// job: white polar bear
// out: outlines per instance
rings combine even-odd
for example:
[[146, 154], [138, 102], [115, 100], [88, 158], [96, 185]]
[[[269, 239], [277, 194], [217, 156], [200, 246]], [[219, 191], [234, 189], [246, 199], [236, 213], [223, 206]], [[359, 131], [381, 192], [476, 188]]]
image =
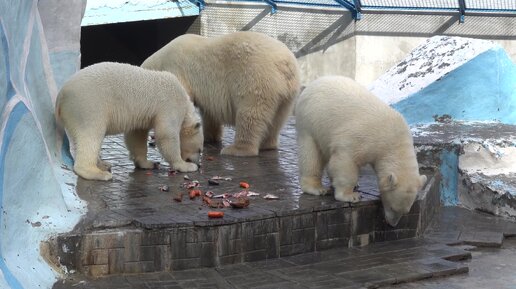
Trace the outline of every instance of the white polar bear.
[[300, 180], [303, 192], [316, 195], [321, 195], [327, 192], [321, 184], [321, 176], [326, 166], [335, 191], [334, 196], [338, 201], [357, 202], [360, 198], [359, 193], [353, 191], [358, 179], [360, 167], [370, 163], [378, 176], [378, 183], [386, 219], [390, 225], [395, 226], [403, 214], [408, 213], [419, 191], [426, 182], [426, 176], [420, 175], [412, 138], [408, 125], [400, 114], [376, 97], [365, 88], [349, 78], [337, 76], [328, 76], [320, 78], [308, 85], [300, 95], [295, 108], [296, 128], [298, 136]]
[[201, 109], [205, 142], [220, 142], [224, 125], [236, 126], [234, 144], [222, 149], [221, 153], [236, 156], [257, 156], [260, 149], [276, 149], [280, 130], [291, 112], [294, 99], [299, 93], [300, 83], [299, 70], [295, 56], [283, 43], [264, 34], [253, 32], [237, 32], [219, 37], [207, 38], [191, 34], [183, 35], [175, 39], [146, 59], [141, 66], [148, 69], [169, 71], [175, 74], [186, 89], [195, 105]]
[[194, 163], [183, 161], [188, 160], [198, 162], [203, 145], [203, 136], [199, 117], [185, 90], [173, 74], [166, 72], [149, 71], [139, 67], [126, 64], [106, 62], [93, 65], [81, 70], [65, 83], [58, 95], [56, 105], [56, 116], [58, 123], [63, 125], [71, 142], [75, 147], [75, 158], [74, 171], [81, 177], [92, 180], [108, 180], [112, 178], [109, 164], [100, 160], [99, 155], [104, 135], [124, 133], [126, 146], [136, 167], [150, 170], [155, 164], [147, 159], [147, 139], [149, 130], [154, 128], [157, 145], [162, 155], [172, 168], [184, 172], [196, 171], [199, 167]]

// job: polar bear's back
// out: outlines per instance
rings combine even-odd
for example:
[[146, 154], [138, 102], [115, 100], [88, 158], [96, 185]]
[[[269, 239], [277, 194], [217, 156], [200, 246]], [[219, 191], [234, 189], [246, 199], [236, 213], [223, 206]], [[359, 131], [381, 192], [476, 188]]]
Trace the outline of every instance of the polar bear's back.
[[253, 105], [258, 98], [260, 103], [268, 103], [272, 104], [291, 101], [298, 94], [299, 86], [299, 70], [295, 56], [283, 43], [262, 33], [244, 31], [211, 38], [188, 34], [178, 37], [156, 52], [143, 62], [142, 67], [155, 70], [165, 70], [174, 73], [183, 84], [195, 103], [202, 107], [204, 112], [227, 124], [233, 124], [237, 108]]
[[[70, 121], [94, 122], [95, 117], [109, 124], [108, 133], [118, 133], [137, 127], [148, 127], [154, 116], [161, 110], [171, 110], [174, 105], [180, 111], [185, 111], [184, 105], [188, 101], [188, 97], [176, 78], [173, 74], [166, 72], [148, 71], [139, 67], [127, 64], [104, 62], [87, 67], [79, 71], [69, 80], [65, 84], [58, 94], [56, 109], [59, 118], [63, 118]], [[78, 122], [75, 126], [81, 125]]]
[[[205, 37], [193, 34], [187, 34], [177, 37], [152, 55], [142, 63], [142, 67], [157, 70], [186, 70], [193, 65], [199, 64], [203, 71], [230, 71], [221, 68], [258, 66], [273, 63], [278, 60], [293, 58], [292, 52], [281, 42], [264, 34], [250, 31], [241, 31], [217, 37]], [[182, 65], [186, 62], [192, 62], [187, 67]]]
[[350, 78], [338, 76], [322, 77], [308, 85], [299, 97], [295, 108], [296, 122], [298, 129], [304, 130], [311, 134], [316, 141], [325, 144], [320, 146], [324, 153], [329, 155], [332, 150], [343, 147], [356, 152], [365, 151], [373, 158], [377, 157], [372, 152], [379, 151], [391, 151], [393, 146], [401, 144], [406, 145], [411, 145], [412, 141], [409, 129], [403, 117], [397, 112], [371, 93], [365, 88]]

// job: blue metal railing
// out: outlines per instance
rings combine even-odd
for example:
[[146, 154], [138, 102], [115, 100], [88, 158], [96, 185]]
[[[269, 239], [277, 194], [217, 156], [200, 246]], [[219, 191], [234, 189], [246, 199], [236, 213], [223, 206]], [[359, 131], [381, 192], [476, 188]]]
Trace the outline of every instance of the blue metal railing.
[[[351, 12], [353, 17], [357, 20], [361, 18], [362, 13], [377, 11], [401, 11], [438, 12], [457, 12], [460, 16], [460, 22], [464, 22], [465, 15], [469, 13], [488, 13], [494, 15], [505, 15], [516, 16], [516, 0], [229, 0], [229, 2], [243, 2], [266, 3], [271, 7], [271, 14], [277, 13], [278, 4], [287, 5], [295, 5], [300, 6], [345, 8]], [[204, 5], [204, 0], [190, 0], [197, 2], [200, 7]]]

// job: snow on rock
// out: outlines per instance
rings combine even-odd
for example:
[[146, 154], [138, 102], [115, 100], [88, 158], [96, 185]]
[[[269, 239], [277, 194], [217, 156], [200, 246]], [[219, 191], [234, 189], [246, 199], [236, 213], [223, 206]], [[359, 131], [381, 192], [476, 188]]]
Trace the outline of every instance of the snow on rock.
[[507, 146], [505, 147], [494, 144], [487, 141], [480, 143], [476, 143], [474, 142], [466, 144], [463, 148], [464, 154], [461, 155], [459, 159], [459, 168], [464, 171], [470, 173], [481, 173], [488, 176], [503, 174], [507, 175], [512, 173], [516, 174], [516, 146]]
[[375, 81], [369, 87], [370, 91], [389, 104], [396, 103], [419, 91], [483, 52], [493, 48], [497, 45], [492, 42], [483, 40], [457, 37], [441, 36], [436, 36], [429, 39], [424, 43], [416, 48], [403, 60]]

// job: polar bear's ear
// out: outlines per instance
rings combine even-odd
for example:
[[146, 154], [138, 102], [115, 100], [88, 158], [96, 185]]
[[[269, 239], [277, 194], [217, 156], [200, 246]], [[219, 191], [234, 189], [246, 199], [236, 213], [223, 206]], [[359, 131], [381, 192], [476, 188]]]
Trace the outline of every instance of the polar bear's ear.
[[181, 134], [187, 136], [192, 136], [198, 134], [201, 127], [201, 123], [198, 121], [192, 124], [191, 122], [187, 124], [186, 122], [182, 124], [184, 125], [183, 126], [181, 130]]
[[388, 190], [393, 190], [396, 186], [398, 181], [396, 175], [392, 173], [390, 173], [390, 174], [380, 179], [380, 185], [381, 189]]

